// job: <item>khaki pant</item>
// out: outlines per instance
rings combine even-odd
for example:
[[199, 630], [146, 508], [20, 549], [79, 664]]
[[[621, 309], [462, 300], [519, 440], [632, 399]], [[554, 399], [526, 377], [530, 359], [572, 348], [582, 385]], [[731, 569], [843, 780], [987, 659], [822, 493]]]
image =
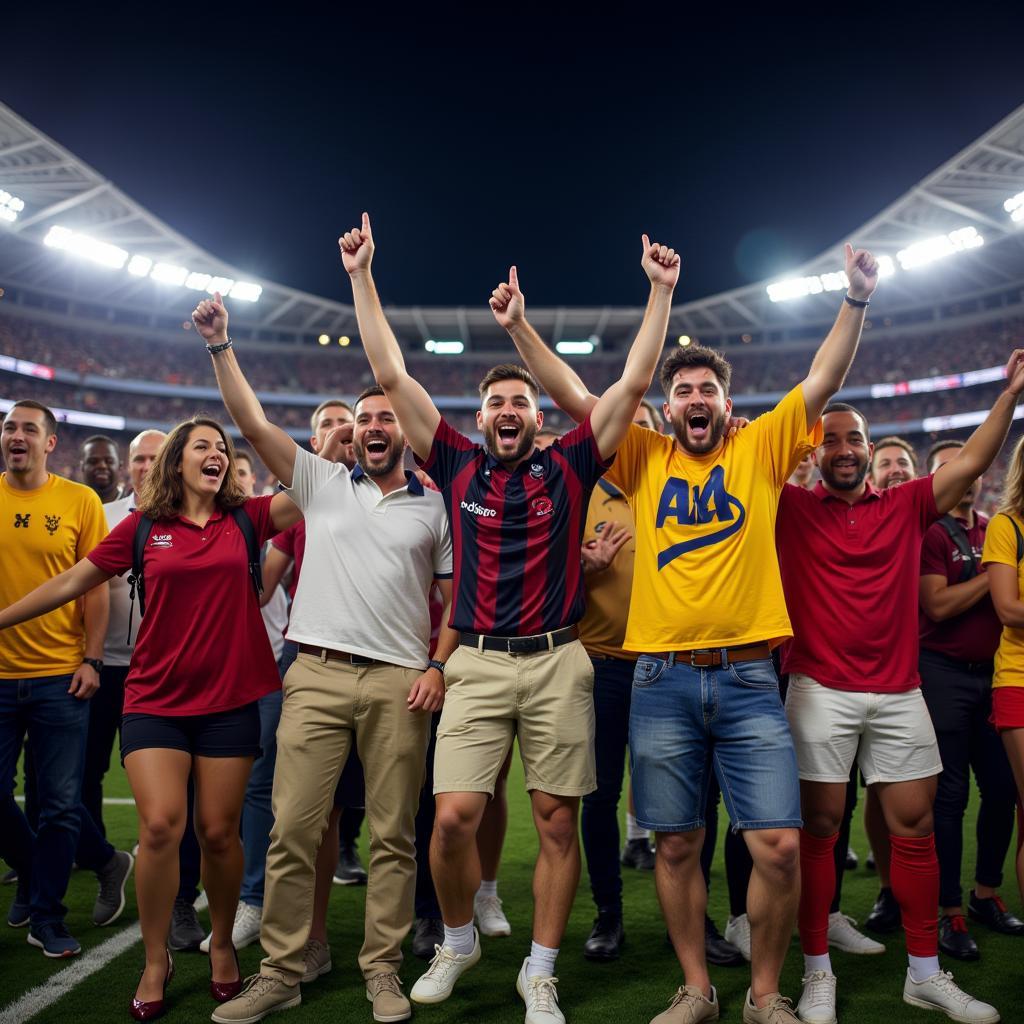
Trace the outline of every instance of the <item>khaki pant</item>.
[[364, 941], [358, 961], [365, 979], [383, 971], [397, 971], [402, 963], [401, 944], [412, 924], [416, 868], [414, 820], [424, 776], [431, 715], [407, 710], [407, 695], [419, 672], [390, 665], [356, 666], [301, 653], [286, 675], [282, 712], [277, 732], [277, 761], [273, 789], [274, 824], [267, 860], [261, 943], [267, 954], [261, 972], [295, 985], [303, 974], [303, 951], [312, 918], [316, 854], [324, 836], [336, 784], [355, 737], [365, 774], [370, 847]]

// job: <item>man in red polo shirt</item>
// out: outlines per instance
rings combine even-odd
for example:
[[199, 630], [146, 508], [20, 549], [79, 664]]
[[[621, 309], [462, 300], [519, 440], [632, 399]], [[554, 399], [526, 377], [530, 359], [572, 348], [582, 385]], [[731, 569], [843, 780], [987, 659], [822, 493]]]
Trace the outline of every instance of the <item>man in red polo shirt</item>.
[[849, 405], [833, 404], [823, 414], [824, 439], [815, 454], [822, 480], [812, 491], [786, 485], [781, 498], [776, 534], [786, 601], [792, 616], [794, 635], [783, 656], [783, 670], [791, 675], [786, 705], [800, 772], [802, 805], [800, 931], [805, 960], [804, 987], [797, 1013], [808, 1024], [834, 1024], [836, 984], [828, 953], [828, 910], [836, 882], [833, 850], [843, 813], [850, 770], [856, 757], [868, 786], [876, 786], [891, 835], [891, 882], [906, 932], [909, 963], [903, 997], [908, 1004], [940, 1010], [959, 1022], [998, 1022], [998, 1012], [961, 991], [938, 965], [937, 937], [938, 870], [932, 820], [935, 778], [942, 769], [933, 728], [921, 695], [917, 661], [917, 605], [921, 541], [928, 527], [958, 503], [967, 488], [992, 462], [1005, 439], [1024, 380], [1024, 350], [1016, 350], [1007, 365], [1008, 386], [966, 445], [933, 475], [878, 492], [866, 479], [872, 451], [866, 419]]

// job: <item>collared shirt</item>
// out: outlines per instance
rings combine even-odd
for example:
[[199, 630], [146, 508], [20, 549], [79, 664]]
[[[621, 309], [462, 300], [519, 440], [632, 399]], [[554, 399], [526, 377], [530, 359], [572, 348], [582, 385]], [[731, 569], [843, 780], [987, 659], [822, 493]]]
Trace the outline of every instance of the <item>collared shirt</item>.
[[[109, 582], [110, 605], [109, 622], [103, 656], [104, 664], [124, 667], [130, 664], [135, 637], [128, 638], [129, 621], [131, 617], [133, 634], [138, 631], [139, 615], [131, 616], [130, 586], [124, 577], [115, 575]], [[126, 518], [134, 507], [136, 496], [132, 494], [126, 497], [120, 497], [103, 505], [108, 527], [111, 531]]]
[[454, 629], [501, 636], [530, 636], [575, 624], [583, 615], [584, 601], [580, 547], [590, 491], [609, 463], [602, 460], [588, 419], [545, 450], [537, 450], [510, 472], [485, 449], [440, 419], [429, 457], [420, 464], [440, 488], [451, 519], [454, 555], [454, 591], [451, 624]]
[[440, 493], [425, 490], [413, 474], [407, 473], [407, 485], [384, 495], [375, 481], [358, 466], [350, 472], [343, 464], [333, 464], [297, 448], [291, 488], [285, 490], [305, 513], [305, 555], [287, 632], [291, 641], [344, 651], [414, 669], [426, 668], [430, 635], [428, 595], [435, 579], [451, 577], [452, 552], [448, 521]]
[[931, 475], [878, 492], [868, 481], [864, 495], [852, 505], [830, 494], [820, 482], [811, 491], [787, 484], [781, 497], [776, 535], [783, 583], [794, 626], [794, 638], [783, 650], [783, 672], [805, 674], [821, 684], [839, 690], [880, 693], [906, 691], [918, 686], [918, 605], [921, 543], [925, 532], [938, 518]]
[[[51, 473], [42, 487], [27, 492], [10, 486], [5, 473], [0, 476], [0, 607], [6, 607], [52, 577], [72, 567], [104, 538], [107, 528], [100, 499], [92, 489]], [[80, 603], [73, 601], [49, 613], [0, 632], [0, 678], [15, 679], [70, 674], [79, 669], [85, 649], [85, 627]]]
[[[991, 661], [998, 647], [1002, 627], [987, 591], [975, 604], [962, 613], [939, 622], [932, 621], [921, 608], [919, 615], [919, 638], [921, 647], [961, 661], [981, 663]], [[963, 556], [942, 524], [937, 522], [927, 530], [922, 544], [919, 575], [941, 576], [949, 586], [960, 585]], [[969, 526], [967, 520], [957, 519], [965, 531], [979, 569], [989, 520], [975, 512], [973, 525]]]
[[636, 660], [636, 653], [622, 650], [628, 618], [635, 552], [635, 530], [632, 512], [623, 493], [604, 478], [597, 482], [590, 500], [584, 534], [584, 544], [600, 537], [605, 530], [615, 526], [624, 526], [632, 535], [618, 551], [609, 566], [600, 572], [585, 573], [586, 611], [579, 624], [580, 638], [588, 653], [632, 660]]
[[[249, 572], [247, 544], [232, 515], [216, 511], [202, 527], [181, 516], [154, 521], [144, 553], [146, 612], [140, 622], [125, 688], [124, 712], [174, 716], [210, 714], [241, 707], [280, 687], [280, 679]], [[139, 513], [133, 510], [88, 557], [103, 571], [117, 576], [131, 569]], [[260, 545], [275, 532], [270, 516], [271, 495], [247, 499], [243, 508], [253, 523]]]
[[271, 539], [271, 545], [293, 560], [291, 580], [288, 589], [288, 596], [294, 601], [304, 556], [306, 539], [305, 521], [301, 519], [292, 526]]
[[[1024, 563], [1017, 558], [1017, 536], [1012, 523], [1016, 522], [1018, 529], [1024, 532], [1024, 521], [1014, 514], [1013, 521], [1003, 512], [992, 517], [987, 530], [982, 558], [983, 565], [994, 563], [1004, 564], [1017, 568], [1018, 592], [1024, 595]], [[995, 659], [994, 688], [1006, 686], [1024, 687], [1024, 630], [1004, 625]]]
[[711, 454], [700, 456], [683, 451], [673, 437], [632, 425], [606, 479], [628, 495], [637, 531], [632, 593], [624, 648], [636, 652], [659, 652], [780, 640], [791, 634], [773, 539], [780, 490], [804, 454], [820, 441], [821, 423], [808, 426], [801, 385], [787, 394], [775, 408], [759, 417]]

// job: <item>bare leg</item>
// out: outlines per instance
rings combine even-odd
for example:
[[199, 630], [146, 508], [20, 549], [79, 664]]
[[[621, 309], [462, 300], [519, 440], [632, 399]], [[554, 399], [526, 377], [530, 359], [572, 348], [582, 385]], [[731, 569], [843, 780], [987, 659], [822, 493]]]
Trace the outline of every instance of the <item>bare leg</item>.
[[710, 999], [711, 987], [705, 956], [704, 920], [707, 904], [707, 892], [700, 866], [700, 854], [704, 844], [705, 830], [701, 828], [689, 832], [656, 834], [655, 882], [660, 905], [677, 958], [682, 968], [686, 985], [698, 988]]
[[1024, 729], [1009, 729], [1002, 732], [1002, 739], [1012, 768], [1018, 791], [1018, 831], [1016, 863], [1016, 870], [1018, 885], [1022, 899], [1024, 899], [1024, 847], [1022, 843], [1024, 823], [1021, 818], [1021, 802], [1024, 798]]
[[444, 922], [450, 927], [460, 927], [473, 921], [473, 898], [480, 886], [480, 862], [475, 839], [490, 794], [477, 792], [473, 793], [437, 793], [435, 824], [430, 846], [430, 863], [436, 891]]
[[508, 823], [507, 780], [511, 763], [512, 751], [511, 746], [496, 779], [494, 795], [487, 803], [476, 838], [482, 879], [486, 881], [496, 881]]
[[338, 860], [340, 842], [338, 828], [341, 811], [340, 807], [332, 807], [324, 837], [317, 854], [315, 869], [315, 884], [312, 922], [308, 939], [327, 943], [326, 920], [333, 883], [333, 873]]
[[878, 794], [874, 792], [875, 787], [868, 787], [865, 801], [864, 818], [864, 825], [874, 857], [877, 874], [881, 888], [890, 888], [890, 860], [891, 856], [888, 827], [878, 799]]
[[533, 879], [534, 913], [533, 938], [538, 944], [553, 949], [559, 949], [578, 886], [581, 869], [578, 829], [579, 798], [549, 795], [535, 790], [530, 793], [534, 820], [539, 839], [539, 849]]

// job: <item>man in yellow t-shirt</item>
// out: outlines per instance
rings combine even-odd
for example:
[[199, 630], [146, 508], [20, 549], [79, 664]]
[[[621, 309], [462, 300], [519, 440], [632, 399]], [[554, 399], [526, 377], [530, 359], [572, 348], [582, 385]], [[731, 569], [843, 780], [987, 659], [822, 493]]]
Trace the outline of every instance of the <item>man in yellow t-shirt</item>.
[[[718, 778], [734, 829], [742, 831], [754, 862], [747, 902], [751, 930], [752, 984], [743, 1009], [744, 1024], [797, 1022], [791, 1006], [778, 992], [778, 980], [795, 921], [798, 898], [800, 804], [796, 759], [770, 656], [771, 648], [792, 634], [775, 551], [775, 522], [780, 491], [804, 454], [821, 443], [820, 413], [843, 381], [855, 353], [869, 299], [877, 282], [877, 263], [869, 253], [846, 247], [846, 272], [850, 285], [835, 324], [814, 358], [808, 376], [773, 409], [728, 438], [730, 366], [716, 351], [693, 345], [674, 351], [660, 371], [673, 437], [631, 427], [605, 479], [627, 494], [636, 524], [634, 579], [624, 648], [639, 653], [633, 684], [629, 737], [638, 824], [658, 832], [657, 881], [660, 902], [686, 982], [656, 1024], [718, 1019], [718, 1005], [703, 953], [706, 893], [700, 873], [705, 800], [712, 768]], [[514, 337], [522, 355], [555, 402], [575, 419], [583, 418], [594, 401], [575, 374], [535, 339]]]
[[[7, 919], [15, 928], [29, 923], [29, 942], [51, 957], [73, 956], [81, 949], [62, 924], [66, 911], [61, 903], [74, 859], [98, 872], [102, 890], [93, 914], [95, 923], [108, 923], [123, 910], [123, 888], [131, 863], [130, 855], [117, 853], [83, 817], [80, 794], [89, 716], [87, 702], [98, 687], [108, 616], [107, 585], [101, 586], [77, 602], [0, 633], [0, 776], [7, 788], [0, 796], [0, 852], [19, 872], [19, 891]], [[100, 498], [89, 488], [49, 473], [45, 462], [56, 445], [56, 421], [48, 408], [30, 400], [16, 403], [4, 417], [0, 439], [5, 471], [0, 477], [0, 551], [5, 569], [0, 575], [0, 607], [6, 607], [48, 579], [72, 567], [101, 541], [108, 531]], [[27, 731], [40, 803], [38, 829], [34, 832], [14, 799], [13, 783], [22, 737]]]

